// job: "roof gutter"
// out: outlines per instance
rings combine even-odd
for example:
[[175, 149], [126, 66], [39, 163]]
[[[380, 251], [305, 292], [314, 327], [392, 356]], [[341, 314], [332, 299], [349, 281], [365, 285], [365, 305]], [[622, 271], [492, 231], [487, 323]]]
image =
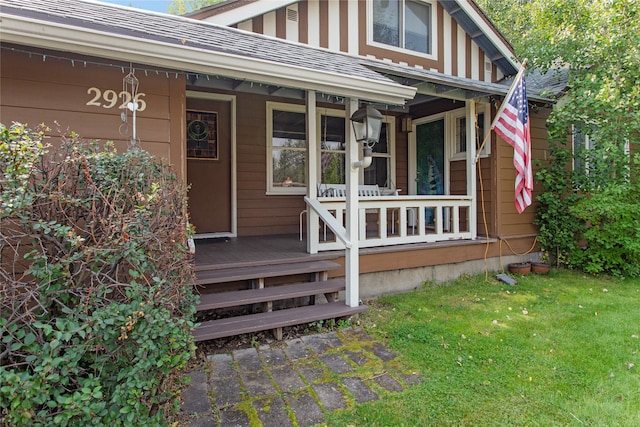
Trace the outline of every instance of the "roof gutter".
[[2, 14], [1, 15], [0, 35], [3, 42], [19, 44], [55, 50], [64, 50], [80, 54], [138, 63], [203, 74], [216, 74], [237, 79], [243, 79], [271, 85], [317, 91], [351, 98], [396, 105], [404, 105], [405, 101], [414, 97], [417, 89], [390, 81], [385, 82], [298, 67], [287, 64], [282, 64], [193, 47], [162, 42], [128, 37], [122, 35]]

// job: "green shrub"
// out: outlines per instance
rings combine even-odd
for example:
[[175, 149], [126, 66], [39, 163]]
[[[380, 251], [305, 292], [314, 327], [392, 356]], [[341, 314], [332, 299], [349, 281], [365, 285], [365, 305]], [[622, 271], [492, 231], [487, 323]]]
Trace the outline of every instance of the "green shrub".
[[606, 273], [621, 277], [640, 277], [640, 218], [638, 214], [640, 210], [640, 186], [627, 183], [625, 184], [611, 184], [595, 191], [588, 197], [571, 207], [571, 212], [582, 221], [586, 222], [588, 226], [584, 233], [586, 247], [579, 256], [579, 262], [584, 271], [594, 274]]
[[178, 408], [176, 395], [181, 385], [180, 368], [184, 367], [194, 349], [192, 334], [195, 297], [192, 291], [194, 274], [186, 239], [186, 190], [168, 165], [139, 150], [119, 154], [111, 146], [101, 149], [95, 144], [85, 143], [75, 135], [64, 139], [61, 147], [55, 150], [44, 144], [44, 130], [32, 131], [16, 123], [10, 128], [0, 124], [0, 328], [0, 417], [9, 425], [100, 425], [155, 426], [165, 424], [163, 415]]
[[540, 168], [536, 174], [536, 181], [542, 184], [543, 190], [537, 197], [538, 205], [534, 222], [540, 228], [538, 240], [542, 249], [557, 266], [576, 267], [574, 255], [580, 251], [578, 243], [584, 229], [584, 222], [578, 220], [570, 210], [571, 206], [578, 202], [583, 196], [574, 190], [572, 172], [567, 166], [572, 160], [571, 151], [564, 145], [552, 142], [550, 152], [553, 160]]

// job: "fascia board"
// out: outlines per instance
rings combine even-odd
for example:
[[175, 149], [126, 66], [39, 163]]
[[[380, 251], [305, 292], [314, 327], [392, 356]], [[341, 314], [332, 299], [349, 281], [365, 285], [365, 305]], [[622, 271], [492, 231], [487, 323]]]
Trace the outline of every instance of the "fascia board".
[[238, 79], [244, 79], [267, 84], [322, 92], [335, 95], [395, 105], [404, 105], [405, 101], [414, 97], [417, 89], [392, 82], [384, 82], [351, 76], [347, 76], [261, 60], [186, 46], [182, 46], [150, 40], [137, 39], [116, 34], [69, 26], [2, 15], [1, 41], [56, 50], [67, 50], [71, 52], [129, 62], [133, 62], [203, 74], [217, 74]]
[[208, 18], [201, 19], [206, 22], [227, 26], [236, 24], [253, 18], [289, 5], [297, 2], [298, 0], [265, 0], [253, 2], [247, 5], [241, 6], [231, 10], [207, 17]]
[[465, 12], [483, 31], [492, 43], [516, 69], [520, 69], [520, 63], [514, 60], [512, 50], [494, 31], [478, 13], [470, 3], [466, 0], [457, 0], [457, 3]]

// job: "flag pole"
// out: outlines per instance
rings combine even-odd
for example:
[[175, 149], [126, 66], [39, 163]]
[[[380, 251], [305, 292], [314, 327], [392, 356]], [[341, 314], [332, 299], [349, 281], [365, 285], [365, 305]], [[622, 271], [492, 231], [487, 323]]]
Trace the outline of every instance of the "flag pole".
[[481, 152], [489, 137], [498, 119], [506, 106], [505, 101], [510, 98], [515, 89], [515, 84], [519, 79], [521, 75], [525, 70], [529, 59], [525, 58], [522, 63], [520, 68], [514, 79], [512, 84], [509, 90], [505, 96], [498, 111], [497, 112], [486, 134], [482, 143], [478, 149], [476, 155], [475, 163], [477, 163]]

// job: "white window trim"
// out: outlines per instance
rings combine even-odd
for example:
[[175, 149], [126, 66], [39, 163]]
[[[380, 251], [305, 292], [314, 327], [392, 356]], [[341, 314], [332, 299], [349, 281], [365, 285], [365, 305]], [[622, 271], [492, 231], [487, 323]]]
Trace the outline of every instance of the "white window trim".
[[[467, 116], [464, 108], [448, 112], [445, 125], [447, 129], [448, 134], [446, 137], [448, 141], [450, 157], [449, 156], [449, 161], [457, 161], [466, 160], [466, 151], [462, 152], [457, 152], [457, 144], [458, 142], [456, 124], [458, 118]], [[478, 104], [476, 111], [477, 115], [484, 113], [484, 132], [486, 133], [490, 126], [490, 119], [489, 104]], [[487, 140], [479, 157], [484, 158], [490, 157], [491, 151], [491, 144], [490, 140]], [[486, 135], [477, 135], [481, 144]], [[468, 148], [469, 141], [467, 141], [467, 146]]]
[[[367, 0], [367, 45], [408, 55], [434, 60], [438, 60], [438, 42], [437, 19], [437, 3], [433, 0], [413, 0], [415, 1], [431, 5], [431, 26], [430, 30], [431, 44], [431, 53], [427, 54], [412, 50], [394, 46], [374, 41], [373, 38], [373, 2]], [[403, 22], [402, 30], [404, 31], [404, 24]]]
[[408, 172], [409, 176], [408, 189], [408, 194], [414, 195], [417, 194], [417, 174], [416, 167], [417, 147], [416, 149], [417, 126], [428, 123], [440, 120], [444, 120], [445, 133], [444, 156], [444, 195], [450, 195], [450, 173], [451, 151], [451, 143], [447, 140], [450, 138], [449, 125], [451, 113], [439, 113], [437, 114], [415, 119], [412, 124], [412, 131], [409, 136], [409, 159]]
[[[389, 166], [387, 179], [388, 187], [381, 187], [381, 190], [390, 190], [395, 189], [396, 176], [395, 153], [395, 121], [395, 117], [383, 115], [383, 123], [387, 123], [388, 136], [387, 134], [388, 153], [373, 153], [372, 157], [382, 157], [389, 158]], [[348, 132], [351, 125], [350, 121], [346, 119], [345, 110], [326, 108], [317, 108], [317, 135], [316, 139], [318, 142], [317, 147], [318, 153], [317, 178], [317, 182], [321, 183], [322, 174], [321, 167], [321, 155], [322, 151], [320, 142], [323, 141], [322, 116], [341, 117], [345, 118], [345, 131]], [[360, 184], [364, 182], [364, 170], [360, 169], [359, 180]], [[362, 148], [359, 146], [359, 156], [362, 157]], [[333, 152], [338, 150], [329, 150]]]
[[[306, 114], [306, 109], [304, 105], [291, 104], [278, 102], [266, 101], [266, 144], [267, 150], [266, 154], [267, 178], [266, 176], [267, 183], [266, 195], [302, 195], [306, 194], [306, 188], [308, 185], [308, 177], [306, 177], [305, 187], [273, 187], [273, 158], [272, 153], [273, 147], [272, 143], [273, 135], [273, 110], [286, 111]], [[309, 144], [308, 135], [307, 136], [307, 145]]]
[[[387, 186], [379, 188], [382, 190], [396, 190], [396, 157], [395, 152], [396, 120], [394, 116], [387, 116], [383, 115], [383, 123], [386, 123], [387, 133], [388, 153], [372, 153], [372, 157], [389, 158], [389, 167], [387, 179]], [[364, 183], [364, 170], [361, 168], [359, 176], [359, 182]]]

